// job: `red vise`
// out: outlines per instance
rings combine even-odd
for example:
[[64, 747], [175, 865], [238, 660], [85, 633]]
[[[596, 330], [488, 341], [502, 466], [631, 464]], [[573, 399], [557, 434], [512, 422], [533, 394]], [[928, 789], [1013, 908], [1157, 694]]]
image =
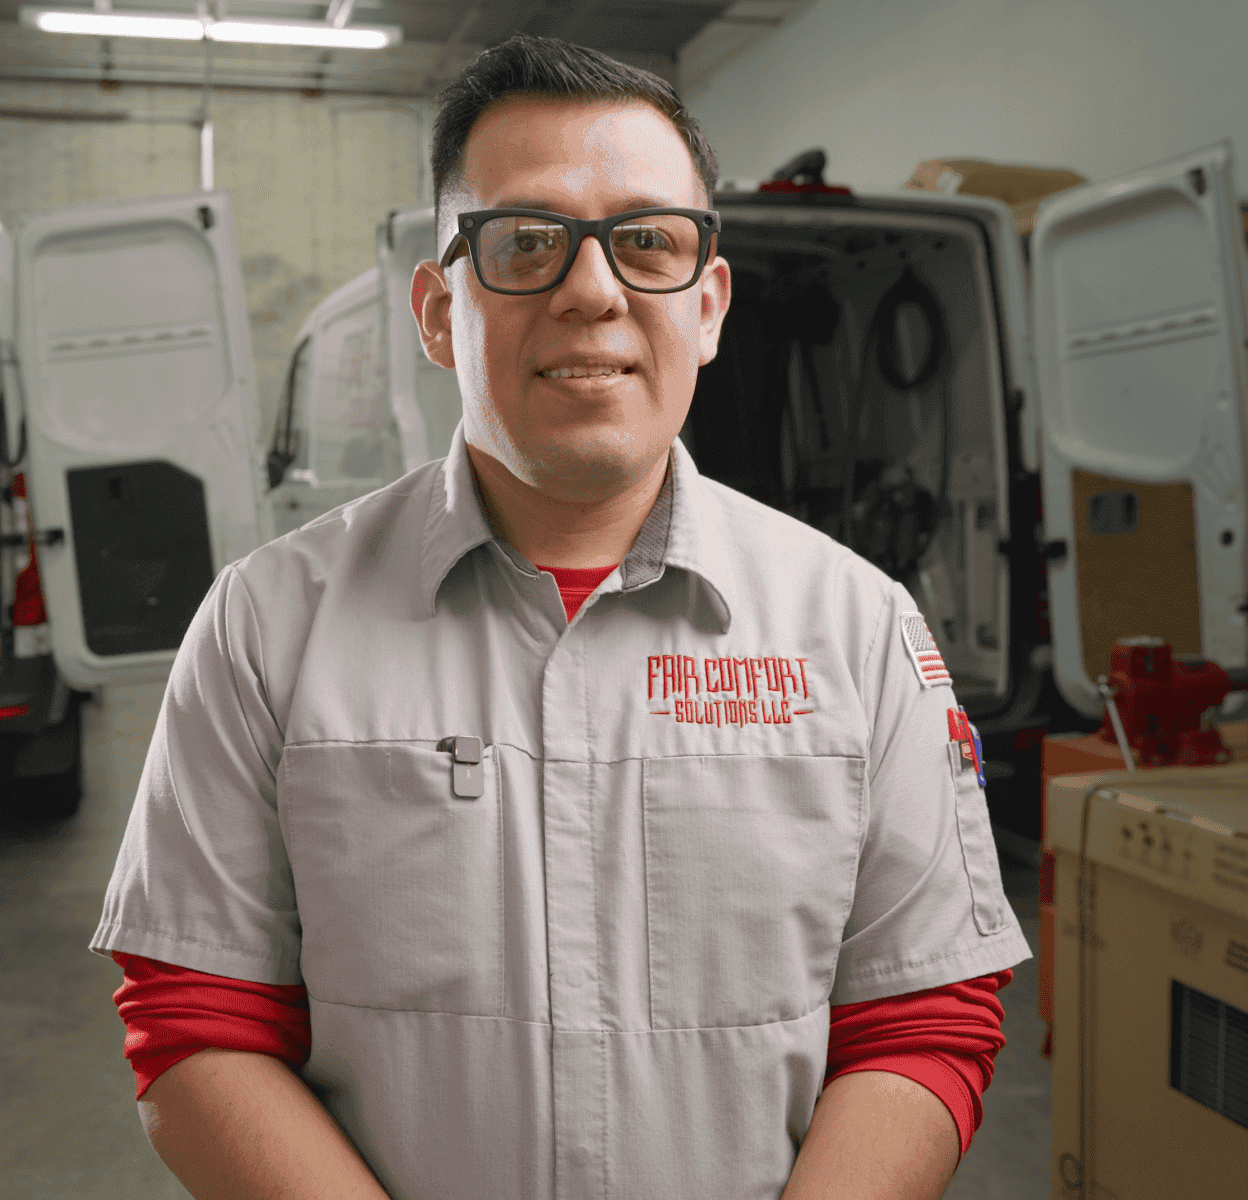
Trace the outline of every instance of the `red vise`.
[[[1229, 753], [1216, 728], [1208, 722], [1208, 711], [1221, 705], [1232, 688], [1231, 676], [1218, 664], [1195, 657], [1173, 658], [1170, 643], [1149, 636], [1120, 639], [1111, 647], [1109, 683], [1129, 744], [1137, 753], [1140, 766], [1181, 765], [1208, 765], [1230, 761]], [[1107, 705], [1099, 737], [1112, 744], [1115, 738]]]

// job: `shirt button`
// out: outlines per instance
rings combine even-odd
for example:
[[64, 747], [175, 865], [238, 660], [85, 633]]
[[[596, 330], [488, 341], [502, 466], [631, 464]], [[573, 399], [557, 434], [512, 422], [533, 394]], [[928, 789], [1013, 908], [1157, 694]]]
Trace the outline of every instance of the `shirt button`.
[[575, 1164], [582, 1167], [586, 1165], [590, 1162], [592, 1155], [591, 1150], [585, 1146], [581, 1145], [575, 1147], [572, 1151], [571, 1157]]

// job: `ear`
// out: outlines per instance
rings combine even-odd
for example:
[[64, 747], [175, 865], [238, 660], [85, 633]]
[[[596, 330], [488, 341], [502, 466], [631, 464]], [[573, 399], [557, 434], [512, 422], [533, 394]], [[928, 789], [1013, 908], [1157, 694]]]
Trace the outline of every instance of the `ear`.
[[705, 268], [699, 286], [701, 293], [701, 303], [699, 349], [699, 366], [704, 366], [716, 357], [721, 328], [731, 300], [731, 275], [728, 263], [722, 257], [717, 257]]
[[451, 292], [443, 270], [434, 260], [424, 260], [416, 267], [411, 284], [411, 308], [417, 324], [426, 356], [432, 363], [447, 369], [455, 369], [451, 332]]

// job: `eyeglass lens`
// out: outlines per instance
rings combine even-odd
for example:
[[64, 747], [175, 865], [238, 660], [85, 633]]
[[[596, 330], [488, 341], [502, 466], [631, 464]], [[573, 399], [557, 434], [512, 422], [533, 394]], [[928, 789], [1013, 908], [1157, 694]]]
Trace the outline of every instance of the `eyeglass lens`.
[[[489, 285], [506, 290], [527, 291], [548, 285], [562, 269], [571, 243], [571, 231], [564, 225], [533, 217], [507, 216], [487, 220], [479, 231], [478, 250], [482, 272]], [[659, 290], [684, 286], [695, 277], [699, 251], [699, 227], [692, 218], [671, 214], [658, 214], [628, 219], [610, 229], [608, 240], [619, 272], [627, 283], [638, 288]]]

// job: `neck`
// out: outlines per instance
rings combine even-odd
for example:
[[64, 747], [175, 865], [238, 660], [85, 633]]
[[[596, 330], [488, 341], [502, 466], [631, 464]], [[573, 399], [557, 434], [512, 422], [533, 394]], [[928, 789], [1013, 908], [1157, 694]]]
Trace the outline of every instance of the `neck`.
[[467, 448], [480, 493], [495, 531], [531, 563], [560, 568], [604, 567], [620, 563], [631, 549], [662, 488], [669, 458], [665, 454], [640, 481], [617, 495], [594, 501], [566, 502], [553, 497], [518, 479], [500, 462], [470, 443]]

